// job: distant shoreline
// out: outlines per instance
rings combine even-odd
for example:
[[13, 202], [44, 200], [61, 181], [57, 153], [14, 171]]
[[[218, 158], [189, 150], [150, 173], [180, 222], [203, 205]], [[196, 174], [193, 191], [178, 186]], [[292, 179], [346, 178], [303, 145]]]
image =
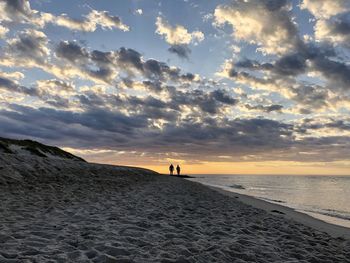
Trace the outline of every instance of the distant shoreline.
[[189, 176], [196, 178], [203, 176], [214, 176], [218, 175], [223, 176], [308, 176], [312, 177], [316, 176], [327, 177], [350, 177], [350, 174], [289, 174], [285, 173], [281, 174], [273, 174], [269, 173], [263, 174], [240, 174], [228, 174], [230, 173], [218, 174], [213, 173], [211, 174], [189, 174]]

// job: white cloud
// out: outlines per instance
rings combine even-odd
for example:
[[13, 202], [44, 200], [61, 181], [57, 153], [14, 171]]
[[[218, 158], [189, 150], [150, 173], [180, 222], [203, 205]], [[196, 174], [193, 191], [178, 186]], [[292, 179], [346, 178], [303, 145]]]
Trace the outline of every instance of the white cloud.
[[337, 44], [345, 42], [348, 42], [350, 36], [348, 35], [340, 34], [336, 34], [333, 30], [334, 28], [331, 21], [325, 20], [321, 20], [317, 21], [314, 28], [315, 32], [315, 39], [318, 41], [328, 41]]
[[24, 74], [20, 72], [4, 72], [0, 71], [0, 77], [11, 79], [13, 79], [17, 80], [22, 79], [24, 78]]
[[66, 27], [70, 29], [88, 32], [94, 32], [99, 25], [103, 29], [110, 29], [117, 28], [123, 31], [130, 31], [130, 27], [123, 23], [119, 17], [110, 15], [107, 11], [102, 11], [92, 10], [85, 18], [84, 20], [76, 20], [71, 18], [64, 14], [56, 17], [52, 17], [50, 22], [60, 26]]
[[264, 53], [273, 54], [280, 53], [284, 53], [290, 50], [295, 44], [296, 38], [296, 31], [295, 26], [289, 15], [290, 5], [282, 5], [275, 9], [271, 10], [269, 6], [264, 1], [252, 0], [253, 1], [236, 2], [238, 3], [228, 6], [219, 6], [215, 9], [214, 16], [215, 18], [214, 25], [221, 26], [227, 23], [233, 27], [233, 36], [236, 40], [248, 42], [248, 43], [258, 45], [260, 50]]
[[192, 33], [187, 30], [184, 26], [180, 25], [172, 26], [166, 21], [161, 17], [157, 17], [156, 26], [157, 26], [156, 33], [165, 37], [166, 42], [172, 45], [186, 45], [192, 43], [198, 43], [204, 40], [204, 34], [200, 31], [193, 31]]
[[3, 0], [0, 4], [0, 21], [27, 23], [32, 24], [38, 27], [43, 27], [49, 23], [68, 28], [72, 30], [76, 30], [88, 32], [94, 32], [99, 26], [103, 29], [109, 29], [111, 30], [116, 28], [125, 31], [130, 31], [130, 27], [123, 23], [120, 17], [111, 15], [106, 11], [93, 10], [82, 19], [74, 19], [64, 14], [56, 16], [50, 13], [42, 12], [32, 9], [31, 8], [29, 1], [23, 0], [13, 5], [13, 0]]
[[56, 79], [51, 79], [47, 80], [38, 80], [36, 83], [36, 87], [38, 91], [38, 93], [42, 96], [57, 96], [66, 97], [75, 93], [75, 87], [73, 83], [71, 83]]
[[314, 27], [315, 39], [316, 41], [320, 42], [324, 41], [332, 43], [334, 45], [343, 45], [349, 47], [350, 36], [349, 32], [346, 28], [350, 25], [348, 20], [343, 20], [344, 18], [343, 14], [350, 11], [350, 1], [346, 0], [303, 0], [301, 5], [301, 9], [305, 9], [309, 11], [315, 18], [316, 22]]
[[136, 9], [135, 12], [135, 14], [140, 15], [144, 14], [143, 13], [143, 10], [141, 9]]
[[4, 38], [8, 32], [9, 30], [5, 27], [1, 25], [0, 26], [0, 38]]
[[306, 9], [317, 18], [319, 19], [321, 18], [326, 19], [344, 12], [346, 12], [350, 10], [350, 4], [349, 0], [303, 0], [301, 7], [302, 9]]

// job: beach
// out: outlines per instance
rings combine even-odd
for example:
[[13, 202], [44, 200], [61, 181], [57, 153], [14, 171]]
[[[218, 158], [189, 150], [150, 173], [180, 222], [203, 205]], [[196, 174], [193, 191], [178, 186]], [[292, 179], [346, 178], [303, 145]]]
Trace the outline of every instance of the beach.
[[285, 215], [282, 209], [262, 209], [241, 200], [242, 196], [222, 192], [185, 179], [156, 174], [148, 170], [133, 168], [107, 166], [71, 161], [59, 161], [52, 164], [50, 169], [43, 171], [43, 161], [36, 162], [37, 172], [32, 172], [32, 177], [21, 177], [2, 176], [0, 187], [1, 214], [0, 235], [0, 262], [350, 262], [350, 243], [348, 239], [317, 230], [317, 226], [305, 225]]

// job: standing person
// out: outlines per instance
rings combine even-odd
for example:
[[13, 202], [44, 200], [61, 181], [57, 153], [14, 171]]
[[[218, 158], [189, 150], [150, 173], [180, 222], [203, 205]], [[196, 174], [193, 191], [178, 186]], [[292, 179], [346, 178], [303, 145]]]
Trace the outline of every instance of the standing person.
[[169, 167], [170, 175], [171, 177], [173, 175], [174, 167], [172, 163]]
[[180, 173], [181, 169], [179, 165], [177, 165], [176, 169], [178, 177], [179, 175], [180, 177]]

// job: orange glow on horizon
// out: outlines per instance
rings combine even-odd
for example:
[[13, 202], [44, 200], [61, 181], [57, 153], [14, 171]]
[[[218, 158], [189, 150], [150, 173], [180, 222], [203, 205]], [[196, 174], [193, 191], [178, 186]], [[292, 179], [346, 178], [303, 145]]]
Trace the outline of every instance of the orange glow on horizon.
[[[256, 174], [283, 175], [350, 175], [350, 162], [315, 163], [308, 163], [281, 161], [270, 161], [268, 162], [234, 162], [229, 163], [219, 162], [211, 162], [196, 164], [179, 163], [181, 167], [181, 173], [185, 174]], [[168, 165], [147, 165], [143, 163], [138, 164], [134, 163], [133, 164], [123, 163], [112, 163], [110, 164], [142, 167], [156, 171], [160, 173], [169, 174]], [[175, 166], [179, 164], [174, 162]]]

